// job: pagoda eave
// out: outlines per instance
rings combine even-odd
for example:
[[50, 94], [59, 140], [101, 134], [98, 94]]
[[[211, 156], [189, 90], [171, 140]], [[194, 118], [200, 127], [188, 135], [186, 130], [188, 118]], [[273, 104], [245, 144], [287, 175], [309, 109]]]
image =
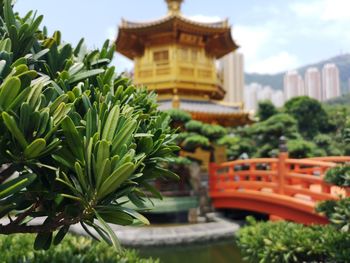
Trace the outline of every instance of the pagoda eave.
[[[214, 57], [219, 58], [237, 49], [239, 47], [232, 38], [231, 34], [231, 30], [226, 21], [222, 22], [208, 24], [195, 22], [184, 18], [180, 16], [169, 16], [164, 19], [149, 23], [136, 23], [124, 21], [120, 27], [118, 36], [115, 42], [116, 46], [116, 51], [131, 59], [143, 55], [145, 46], [149, 44], [160, 44], [151, 42], [154, 41], [158, 41], [155, 36], [160, 35], [162, 36], [161, 44], [180, 43], [181, 34], [187, 34], [197, 36], [203, 38], [203, 43], [207, 52]], [[165, 33], [169, 35], [164, 37], [163, 37]]]

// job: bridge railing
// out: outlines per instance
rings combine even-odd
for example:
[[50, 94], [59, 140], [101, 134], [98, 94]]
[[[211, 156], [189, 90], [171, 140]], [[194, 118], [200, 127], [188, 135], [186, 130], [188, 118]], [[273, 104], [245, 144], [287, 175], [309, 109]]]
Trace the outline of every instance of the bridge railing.
[[288, 152], [281, 152], [277, 158], [264, 158], [241, 160], [232, 161], [219, 164], [211, 163], [209, 169], [210, 176], [209, 181], [209, 185], [210, 193], [218, 193], [234, 191], [254, 191], [262, 193], [274, 193], [313, 202], [322, 200], [337, 199], [339, 195], [346, 196], [350, 196], [350, 189], [345, 189], [327, 184], [323, 179], [326, 171], [330, 168], [335, 166], [339, 163], [350, 162], [350, 157], [346, 156], [334, 157], [326, 157], [299, 159], [294, 159], [288, 158]]

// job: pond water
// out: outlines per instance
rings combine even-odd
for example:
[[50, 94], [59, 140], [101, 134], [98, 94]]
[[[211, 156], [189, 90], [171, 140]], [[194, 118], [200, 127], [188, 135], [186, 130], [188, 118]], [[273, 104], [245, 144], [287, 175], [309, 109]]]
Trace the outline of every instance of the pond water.
[[169, 246], [149, 248], [138, 249], [140, 255], [144, 257], [148, 257], [159, 258], [161, 263], [241, 263], [245, 262], [241, 258], [240, 253], [237, 247], [235, 247], [233, 240], [229, 241], [223, 241], [214, 243], [199, 245], [186, 245], [173, 247]]

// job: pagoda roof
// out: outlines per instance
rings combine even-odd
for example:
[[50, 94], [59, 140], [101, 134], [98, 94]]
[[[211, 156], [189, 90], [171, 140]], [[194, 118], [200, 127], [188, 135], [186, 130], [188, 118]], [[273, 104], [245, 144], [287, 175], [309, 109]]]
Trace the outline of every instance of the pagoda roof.
[[207, 53], [217, 58], [219, 58], [237, 49], [239, 47], [232, 38], [230, 26], [227, 19], [222, 21], [211, 23], [206, 23], [195, 21], [185, 17], [180, 14], [170, 14], [158, 20], [146, 22], [132, 22], [123, 19], [118, 31], [118, 35], [116, 41], [116, 50], [132, 60], [136, 56], [140, 56], [143, 54], [145, 46], [150, 41], [150, 37], [154, 36], [158, 34], [172, 33], [163, 37], [164, 41], [175, 42], [179, 37], [180, 32], [199, 36], [203, 37], [204, 45]]
[[146, 22], [136, 22], [128, 21], [124, 19], [122, 19], [121, 28], [135, 28], [144, 29], [149, 27], [153, 27], [164, 23], [175, 19], [198, 27], [209, 29], [215, 28], [219, 29], [226, 28], [230, 28], [228, 24], [228, 19], [222, 20], [224, 21], [210, 22], [206, 23], [193, 20], [181, 15], [176, 14], [174, 15], [168, 15], [160, 19]]

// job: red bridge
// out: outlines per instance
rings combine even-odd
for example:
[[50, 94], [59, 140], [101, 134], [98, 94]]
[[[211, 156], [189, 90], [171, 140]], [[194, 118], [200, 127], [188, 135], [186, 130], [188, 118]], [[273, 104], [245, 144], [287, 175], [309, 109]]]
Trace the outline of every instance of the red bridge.
[[323, 181], [324, 174], [329, 168], [334, 167], [338, 163], [350, 162], [350, 156], [336, 157], [326, 157], [302, 159], [294, 159], [288, 158], [288, 152], [281, 152], [277, 158], [268, 158], [240, 160], [219, 164], [211, 163], [209, 170], [210, 177], [209, 182], [209, 194], [212, 200], [213, 206], [218, 209], [223, 208], [239, 209], [252, 211], [269, 214], [271, 219], [279, 218], [306, 224], [316, 223], [325, 224], [329, 222], [325, 217], [315, 212], [315, 206], [318, 201], [333, 199], [337, 199], [341, 196], [350, 196], [350, 188], [344, 189], [328, 184]]

